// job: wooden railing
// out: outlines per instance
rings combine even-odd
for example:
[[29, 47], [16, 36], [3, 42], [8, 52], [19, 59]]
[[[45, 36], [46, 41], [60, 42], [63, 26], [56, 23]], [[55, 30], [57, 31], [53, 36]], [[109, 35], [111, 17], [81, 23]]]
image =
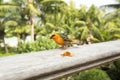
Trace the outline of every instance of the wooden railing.
[[[56, 80], [61, 77], [82, 71], [82, 70], [86, 70], [103, 64], [109, 62], [113, 61], [117, 59], [120, 59], [120, 40], [115, 40], [117, 41], [112, 41], [100, 43], [87, 45], [72, 47], [65, 49], [56, 49], [43, 51], [30, 53], [26, 54], [14, 55], [15, 56], [1, 57], [0, 60], [0, 80]], [[74, 55], [72, 57], [66, 56], [60, 56], [66, 51], [68, 51]]]

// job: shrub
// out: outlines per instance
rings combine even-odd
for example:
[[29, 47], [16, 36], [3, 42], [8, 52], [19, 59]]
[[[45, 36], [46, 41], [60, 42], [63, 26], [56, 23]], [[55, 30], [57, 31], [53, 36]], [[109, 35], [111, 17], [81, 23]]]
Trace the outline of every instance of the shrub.
[[88, 70], [80, 73], [79, 78], [79, 80], [111, 80], [105, 71], [103, 71], [99, 69], [90, 69], [92, 70]]
[[79, 73], [80, 74], [74, 74], [74, 75], [69, 78], [71, 79], [66, 79], [64, 78], [60, 80], [111, 80], [105, 71], [98, 69], [94, 68], [94, 69], [87, 70]]
[[52, 49], [57, 48], [57, 46], [53, 41], [49, 39], [49, 37], [40, 36], [36, 41], [31, 43], [31, 42], [24, 43], [24, 44], [21, 42], [19, 42], [17, 50], [18, 53], [25, 53], [33, 51], [38, 51]]

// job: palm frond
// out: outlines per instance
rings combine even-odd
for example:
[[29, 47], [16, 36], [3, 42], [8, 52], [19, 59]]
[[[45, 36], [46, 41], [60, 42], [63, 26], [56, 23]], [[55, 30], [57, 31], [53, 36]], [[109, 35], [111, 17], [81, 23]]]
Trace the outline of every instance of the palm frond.
[[10, 21], [10, 20], [6, 22], [5, 21], [4, 26], [10, 26], [8, 27], [13, 26], [17, 26], [19, 24], [15, 21]]
[[46, 29], [54, 29], [56, 27], [51, 23], [46, 23], [45, 25]]
[[114, 34], [114, 38], [115, 37], [120, 39], [120, 34]]
[[96, 25], [92, 25], [91, 33], [92, 33], [94, 37], [102, 41], [104, 41], [104, 39], [100, 31], [97, 27], [94, 26]]
[[36, 7], [35, 9], [35, 6], [33, 4], [29, 3], [28, 6], [29, 9], [31, 14], [41, 15], [40, 14], [40, 13]]
[[111, 12], [105, 15], [104, 18], [106, 22], [107, 22], [111, 21], [120, 17], [120, 9], [118, 9], [113, 12]]
[[86, 24], [85, 21], [75, 21], [75, 25], [82, 26], [84, 26]]
[[0, 14], [1, 12], [8, 13], [17, 13], [21, 11], [21, 8], [17, 5], [5, 3], [4, 4], [0, 4]]
[[88, 26], [84, 26], [81, 36], [81, 40], [85, 40], [88, 36], [89, 35], [89, 31], [87, 27]]
[[51, 3], [65, 3], [63, 4], [67, 5], [64, 1], [60, 0], [45, 0], [41, 1], [42, 4]]

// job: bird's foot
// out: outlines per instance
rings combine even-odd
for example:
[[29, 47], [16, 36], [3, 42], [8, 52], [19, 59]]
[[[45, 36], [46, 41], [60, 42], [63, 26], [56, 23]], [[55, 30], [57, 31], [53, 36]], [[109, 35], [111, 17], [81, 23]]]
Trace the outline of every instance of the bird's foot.
[[68, 48], [67, 46], [61, 46], [63, 47], [59, 47], [59, 48], [64, 50]]

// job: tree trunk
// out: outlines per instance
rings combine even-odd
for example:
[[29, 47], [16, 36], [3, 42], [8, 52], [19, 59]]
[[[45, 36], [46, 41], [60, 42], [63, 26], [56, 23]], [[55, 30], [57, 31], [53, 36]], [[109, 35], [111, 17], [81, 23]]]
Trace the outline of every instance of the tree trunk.
[[30, 18], [31, 28], [31, 42], [34, 42], [34, 27], [33, 18], [31, 14]]
[[6, 42], [5, 44], [5, 39], [3, 37], [3, 41], [5, 52], [8, 53], [8, 48]]
[[17, 40], [19, 44], [20, 38], [20, 34], [17, 33]]
[[[31, 42], [34, 42], [34, 25], [33, 18], [33, 14], [30, 14], [30, 19], [31, 31]], [[34, 0], [29, 0], [29, 3], [32, 4], [34, 3]]]
[[34, 34], [34, 40], [36, 40], [37, 34]]

